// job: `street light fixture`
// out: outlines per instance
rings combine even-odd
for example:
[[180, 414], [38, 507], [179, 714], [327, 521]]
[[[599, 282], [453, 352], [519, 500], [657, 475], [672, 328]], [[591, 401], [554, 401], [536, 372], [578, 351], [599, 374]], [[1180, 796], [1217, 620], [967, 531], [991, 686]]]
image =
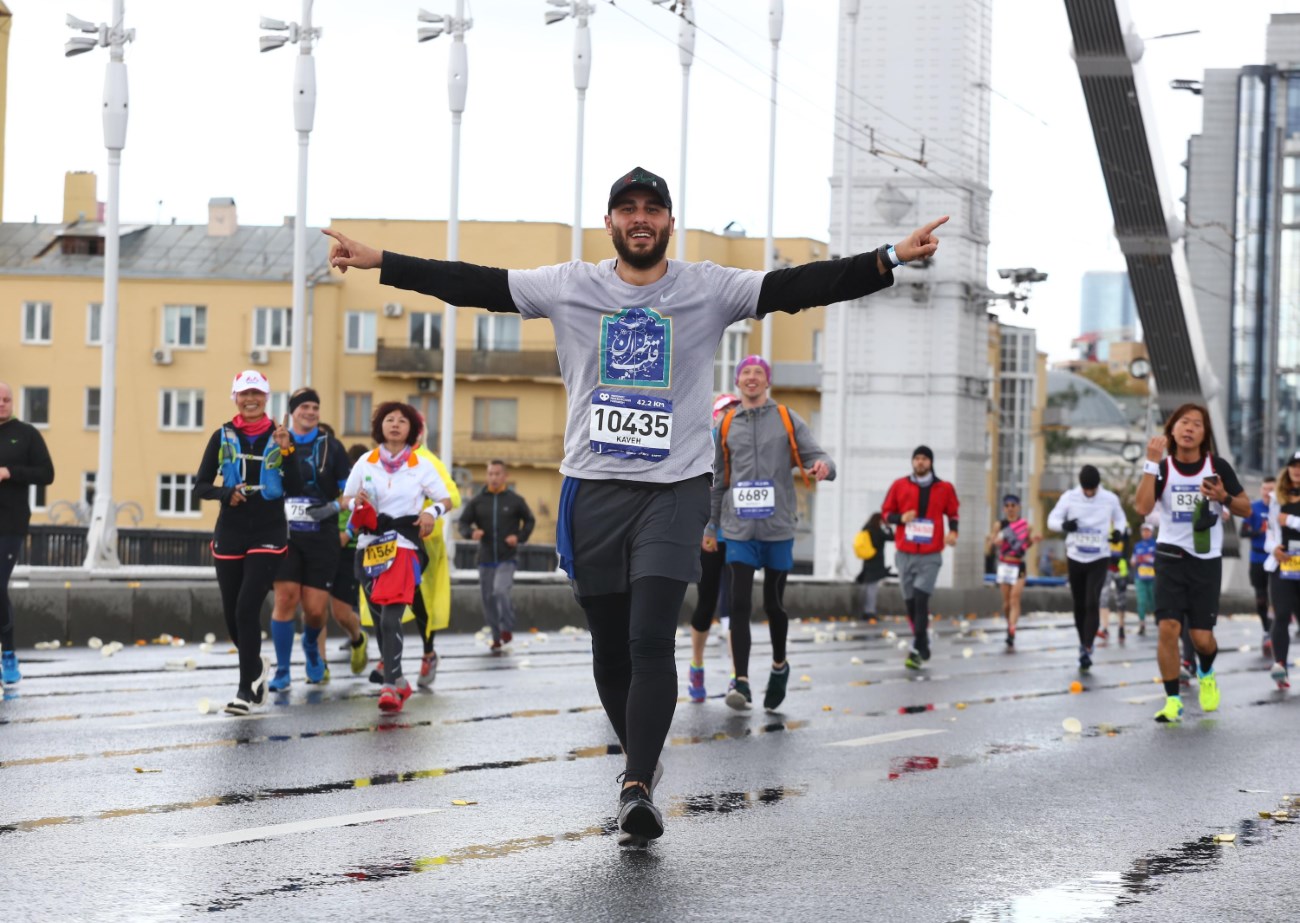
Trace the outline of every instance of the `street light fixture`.
[[585, 94], [589, 84], [591, 65], [591, 48], [588, 18], [595, 13], [595, 4], [582, 0], [547, 0], [548, 4], [559, 9], [545, 11], [544, 18], [547, 26], [571, 17], [575, 20], [574, 69], [574, 80], [577, 93], [577, 136], [575, 162], [575, 212], [572, 230], [572, 245], [571, 260], [582, 260], [582, 194]]
[[[419, 22], [432, 24], [417, 29], [417, 41], [423, 43], [446, 33], [452, 36], [453, 42], [449, 55], [447, 80], [451, 118], [451, 172], [447, 237], [447, 261], [459, 261], [459, 208], [460, 138], [462, 117], [467, 100], [468, 62], [465, 33], [474, 23], [464, 15], [464, 0], [456, 0], [455, 15], [443, 15], [420, 10], [417, 18]], [[439, 411], [440, 423], [439, 455], [449, 469], [453, 467], [453, 450], [457, 329], [457, 306], [445, 302], [441, 341], [443, 365]], [[443, 525], [449, 547], [455, 547], [451, 521], [448, 517]]]
[[1048, 274], [1030, 266], [1021, 268], [1006, 268], [997, 270], [999, 277], [1005, 280], [1010, 280], [1014, 286], [1011, 292], [1003, 293], [987, 292], [988, 300], [1006, 300], [1014, 308], [1017, 304], [1021, 305], [1023, 313], [1028, 314], [1027, 302], [1032, 284], [1048, 280]]
[[124, 0], [114, 0], [111, 24], [95, 24], [69, 15], [66, 21], [69, 28], [96, 38], [74, 36], [65, 46], [65, 56], [70, 57], [84, 53], [98, 46], [110, 48], [110, 58], [105, 75], [102, 121], [108, 164], [104, 266], [104, 292], [102, 301], [101, 338], [100, 430], [95, 491], [87, 537], [86, 569], [119, 566], [116, 545], [116, 509], [113, 499], [113, 467], [116, 397], [116, 366], [120, 253], [120, 228], [119, 217], [121, 153], [125, 146], [129, 96], [124, 54], [125, 45], [135, 40], [135, 30], [124, 28]]
[[260, 52], [270, 51], [288, 44], [298, 44], [299, 53], [295, 66], [293, 89], [294, 120], [298, 138], [297, 204], [294, 228], [293, 298], [290, 347], [291, 351], [290, 392], [306, 384], [306, 257], [307, 245], [306, 208], [309, 141], [314, 122], [316, 90], [313, 43], [321, 37], [321, 29], [312, 25], [312, 8], [314, 0], [302, 0], [302, 23], [296, 23], [261, 17], [259, 27], [270, 32], [286, 34], [262, 35], [259, 40]]

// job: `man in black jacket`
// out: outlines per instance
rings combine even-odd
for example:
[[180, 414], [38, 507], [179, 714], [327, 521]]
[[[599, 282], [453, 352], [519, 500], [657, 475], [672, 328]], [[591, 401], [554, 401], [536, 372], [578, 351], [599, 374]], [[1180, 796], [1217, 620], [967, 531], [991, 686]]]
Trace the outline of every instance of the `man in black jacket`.
[[8, 384], [0, 382], [0, 647], [3, 651], [1, 672], [4, 685], [16, 684], [21, 678], [15, 649], [13, 612], [8, 593], [9, 581], [23, 545], [31, 517], [29, 486], [50, 485], [54, 478], [54, 469], [48, 450], [40, 433], [35, 427], [13, 417], [13, 392]]
[[461, 536], [479, 541], [478, 562], [481, 591], [485, 620], [493, 635], [491, 649], [495, 654], [512, 641], [515, 617], [511, 596], [518, 544], [527, 542], [535, 526], [535, 519], [525, 500], [506, 486], [508, 468], [503, 460], [492, 460], [487, 466], [487, 486], [466, 505], [458, 523]]

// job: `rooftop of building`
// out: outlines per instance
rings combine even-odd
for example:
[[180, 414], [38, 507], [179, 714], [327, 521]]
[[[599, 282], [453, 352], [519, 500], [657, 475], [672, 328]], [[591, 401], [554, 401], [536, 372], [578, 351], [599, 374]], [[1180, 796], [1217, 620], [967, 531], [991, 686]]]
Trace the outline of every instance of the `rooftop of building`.
[[[293, 273], [293, 226], [241, 226], [224, 235], [212, 235], [207, 225], [168, 225], [122, 225], [121, 230], [120, 275], [124, 278], [197, 278], [276, 282], [291, 281]], [[0, 223], [0, 275], [102, 276], [104, 269], [102, 243], [106, 225], [92, 221], [75, 221], [68, 224]], [[329, 281], [327, 262], [330, 241], [313, 228], [308, 229], [307, 273], [318, 282]]]

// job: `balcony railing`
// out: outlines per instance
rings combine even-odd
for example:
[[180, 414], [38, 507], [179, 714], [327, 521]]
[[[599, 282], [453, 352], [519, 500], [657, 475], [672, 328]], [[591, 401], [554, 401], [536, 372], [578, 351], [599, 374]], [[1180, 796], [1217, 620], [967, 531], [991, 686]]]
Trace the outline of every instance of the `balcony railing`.
[[456, 434], [453, 440], [454, 462], [459, 465], [472, 464], [485, 464], [494, 459], [500, 459], [512, 464], [558, 465], [564, 459], [563, 435], [527, 436], [511, 439], [486, 436], [482, 437], [467, 433]]
[[[559, 377], [558, 357], [553, 350], [521, 350], [515, 351], [458, 349], [456, 353], [457, 376], [475, 376], [513, 378]], [[441, 378], [444, 351], [406, 344], [388, 343], [381, 339], [377, 344], [375, 358], [375, 370], [377, 374], [413, 378]]]

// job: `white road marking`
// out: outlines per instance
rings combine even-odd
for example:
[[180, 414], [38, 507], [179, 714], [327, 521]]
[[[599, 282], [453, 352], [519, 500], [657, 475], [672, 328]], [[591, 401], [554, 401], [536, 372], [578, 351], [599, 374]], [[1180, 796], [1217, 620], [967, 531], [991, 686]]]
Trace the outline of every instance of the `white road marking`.
[[1162, 691], [1161, 693], [1144, 696], [1133, 697], [1124, 699], [1125, 703], [1140, 705], [1155, 701], [1163, 700], [1167, 697]]
[[221, 704], [214, 704], [212, 713], [204, 717], [176, 721], [123, 725], [117, 729], [122, 730], [141, 730], [180, 727], [201, 724], [211, 724], [216, 720], [226, 719], [225, 723], [229, 728], [234, 729], [244, 722], [279, 717], [288, 717], [284, 714], [270, 713], [252, 714], [238, 717], [225, 715]]
[[947, 733], [947, 729], [911, 729], [880, 734], [868, 737], [832, 742], [827, 746], [859, 747], [886, 743], [931, 735]]
[[160, 844], [164, 849], [180, 849], [197, 848], [268, 839], [305, 832], [442, 812], [438, 809], [385, 809], [260, 827], [248, 828], [217, 834], [187, 838]]

